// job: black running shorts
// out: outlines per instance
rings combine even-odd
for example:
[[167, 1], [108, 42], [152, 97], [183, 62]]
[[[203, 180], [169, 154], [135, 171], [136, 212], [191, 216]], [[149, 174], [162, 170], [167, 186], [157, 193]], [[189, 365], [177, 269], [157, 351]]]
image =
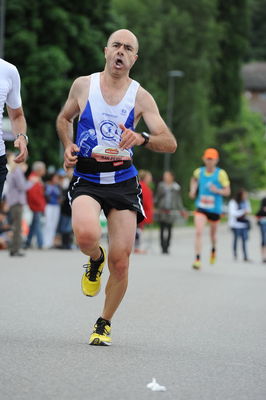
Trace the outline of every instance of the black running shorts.
[[196, 211], [196, 213], [204, 214], [207, 217], [208, 221], [213, 222], [218, 222], [220, 220], [221, 216], [220, 214], [209, 212], [203, 209], [199, 208], [197, 208]]
[[100, 204], [106, 217], [107, 217], [111, 209], [124, 210], [126, 209], [136, 211], [137, 215], [137, 223], [141, 222], [145, 217], [142, 202], [142, 191], [137, 177], [118, 183], [108, 184], [102, 184], [91, 182], [82, 178], [77, 177], [73, 177], [69, 187], [69, 195], [70, 203], [72, 203], [77, 196], [86, 195], [92, 197]]

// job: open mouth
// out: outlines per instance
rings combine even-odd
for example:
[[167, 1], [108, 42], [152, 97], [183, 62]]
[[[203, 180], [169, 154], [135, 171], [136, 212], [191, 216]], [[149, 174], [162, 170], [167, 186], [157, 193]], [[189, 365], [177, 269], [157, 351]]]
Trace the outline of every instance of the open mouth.
[[120, 58], [116, 58], [115, 62], [115, 66], [118, 68], [121, 68], [123, 65], [123, 60]]

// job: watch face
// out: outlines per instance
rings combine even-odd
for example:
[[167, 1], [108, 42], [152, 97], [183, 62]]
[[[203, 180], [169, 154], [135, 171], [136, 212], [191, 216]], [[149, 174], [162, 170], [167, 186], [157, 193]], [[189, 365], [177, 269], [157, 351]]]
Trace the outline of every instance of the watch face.
[[143, 146], [145, 146], [149, 141], [149, 139], [150, 135], [146, 132], [142, 132], [141, 135], [144, 139], [144, 141], [142, 145]]

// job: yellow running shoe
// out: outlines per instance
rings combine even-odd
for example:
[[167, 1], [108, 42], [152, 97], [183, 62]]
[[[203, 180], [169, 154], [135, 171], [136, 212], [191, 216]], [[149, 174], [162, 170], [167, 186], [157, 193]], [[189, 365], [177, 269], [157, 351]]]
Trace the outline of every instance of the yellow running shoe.
[[192, 266], [193, 269], [199, 270], [201, 267], [201, 261], [199, 260], [195, 260], [195, 261]]
[[211, 252], [210, 259], [210, 264], [215, 264], [216, 260], [216, 253], [215, 252]]
[[110, 322], [100, 317], [95, 323], [93, 333], [90, 335], [89, 342], [90, 345], [105, 346], [110, 346], [112, 342], [110, 334], [111, 334], [111, 326]]
[[81, 284], [83, 294], [90, 297], [96, 296], [100, 291], [101, 285], [101, 276], [103, 268], [105, 263], [106, 255], [104, 250], [100, 245], [100, 248], [102, 252], [102, 256], [100, 260], [98, 261], [94, 261], [89, 258], [88, 264], [83, 265], [85, 266], [86, 270], [82, 277]]

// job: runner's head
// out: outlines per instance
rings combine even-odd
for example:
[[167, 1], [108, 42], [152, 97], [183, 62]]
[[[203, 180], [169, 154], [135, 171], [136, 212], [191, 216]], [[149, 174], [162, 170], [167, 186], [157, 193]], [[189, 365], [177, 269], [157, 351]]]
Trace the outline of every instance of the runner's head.
[[111, 74], [115, 76], [119, 76], [129, 72], [134, 64], [138, 57], [138, 41], [135, 35], [131, 31], [124, 29], [120, 29], [111, 34], [107, 42], [107, 46], [105, 47], [105, 51], [106, 67]]
[[208, 167], [210, 168], [215, 167], [219, 160], [219, 155], [218, 151], [214, 148], [209, 148], [205, 150], [202, 158], [207, 168]]

